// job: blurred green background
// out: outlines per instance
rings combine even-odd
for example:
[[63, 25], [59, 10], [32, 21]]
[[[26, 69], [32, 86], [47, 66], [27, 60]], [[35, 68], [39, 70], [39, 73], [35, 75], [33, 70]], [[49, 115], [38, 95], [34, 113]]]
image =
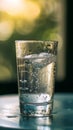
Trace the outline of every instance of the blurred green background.
[[48, 40], [58, 40], [59, 44], [58, 49], [57, 74], [57, 80], [62, 80], [64, 79], [66, 74], [65, 70], [66, 66], [65, 57], [65, 45], [66, 47], [65, 40], [65, 17], [66, 13], [65, 0], [0, 0], [0, 81], [1, 83], [10, 82], [14, 82], [17, 80], [16, 71], [16, 66], [15, 47], [15, 40], [21, 40], [21, 39], [25, 40], [29, 39]]

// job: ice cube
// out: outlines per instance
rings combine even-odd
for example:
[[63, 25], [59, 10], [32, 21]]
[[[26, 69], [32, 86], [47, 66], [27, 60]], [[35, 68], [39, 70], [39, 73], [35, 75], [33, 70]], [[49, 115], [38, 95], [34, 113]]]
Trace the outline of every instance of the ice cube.
[[52, 55], [54, 54], [42, 52], [39, 54], [35, 54], [27, 55], [24, 57], [26, 61], [26, 62], [30, 63], [34, 65], [34, 67], [45, 67], [45, 65], [47, 65], [51, 63], [51, 62], [55, 62], [56, 60], [56, 56]]
[[23, 58], [28, 59], [33, 59], [38, 58], [38, 54], [33, 54], [31, 55], [27, 55]]
[[45, 57], [49, 55], [50, 54], [46, 53], [43, 52], [39, 54], [39, 57]]

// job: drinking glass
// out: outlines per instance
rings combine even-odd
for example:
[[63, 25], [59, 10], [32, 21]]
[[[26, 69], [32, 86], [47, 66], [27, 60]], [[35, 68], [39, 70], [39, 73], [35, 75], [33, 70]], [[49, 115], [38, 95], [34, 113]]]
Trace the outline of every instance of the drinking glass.
[[56, 75], [55, 77], [56, 68], [57, 50], [58, 42], [56, 41], [51, 41], [27, 40], [17, 40], [15, 41], [16, 55], [17, 73], [18, 90], [19, 96], [20, 111], [21, 115], [26, 116], [34, 117], [37, 116], [48, 116], [52, 114], [53, 106], [54, 87], [55, 79]]

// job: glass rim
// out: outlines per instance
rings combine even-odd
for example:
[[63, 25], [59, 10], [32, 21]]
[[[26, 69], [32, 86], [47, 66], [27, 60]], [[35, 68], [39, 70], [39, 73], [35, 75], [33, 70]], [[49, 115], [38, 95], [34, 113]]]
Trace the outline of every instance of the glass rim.
[[58, 45], [58, 41], [56, 40], [15, 40], [15, 43], [24, 43], [29, 42], [30, 43], [35, 42], [33, 43], [39, 42], [37, 43], [42, 42], [40, 43], [46, 42], [57, 43]]

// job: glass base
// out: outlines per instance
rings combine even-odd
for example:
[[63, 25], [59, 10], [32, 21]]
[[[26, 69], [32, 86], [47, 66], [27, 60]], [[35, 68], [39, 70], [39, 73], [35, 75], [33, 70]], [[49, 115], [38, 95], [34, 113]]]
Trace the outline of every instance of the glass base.
[[50, 116], [52, 114], [53, 104], [52, 102], [48, 103], [40, 103], [36, 104], [38, 103], [34, 104], [36, 103], [32, 104], [25, 104], [21, 103], [20, 106], [20, 111], [21, 115], [26, 116], [35, 117], [46, 116]]

